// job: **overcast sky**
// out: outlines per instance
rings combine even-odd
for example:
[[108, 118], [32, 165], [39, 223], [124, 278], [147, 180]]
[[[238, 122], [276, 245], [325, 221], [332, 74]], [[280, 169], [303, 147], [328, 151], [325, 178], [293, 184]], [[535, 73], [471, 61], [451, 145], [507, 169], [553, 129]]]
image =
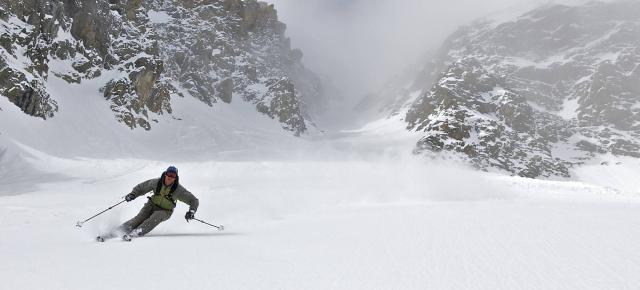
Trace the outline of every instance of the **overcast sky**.
[[293, 47], [302, 49], [304, 54], [303, 63], [317, 73], [328, 75], [334, 80], [334, 84], [352, 99], [358, 99], [365, 93], [379, 86], [393, 75], [398, 73], [410, 64], [421, 65], [414, 62], [430, 48], [435, 49], [441, 44], [443, 40], [459, 26], [485, 15], [515, 10], [524, 11], [549, 2], [548, 0], [399, 0], [395, 1], [387, 0], [267, 0], [275, 4], [280, 20], [287, 24], [287, 35], [291, 38]]

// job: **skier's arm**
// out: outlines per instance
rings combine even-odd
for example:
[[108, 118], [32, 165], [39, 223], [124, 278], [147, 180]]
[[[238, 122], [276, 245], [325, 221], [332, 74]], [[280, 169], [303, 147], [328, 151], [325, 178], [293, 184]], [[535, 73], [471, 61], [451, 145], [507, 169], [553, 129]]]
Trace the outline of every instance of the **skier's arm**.
[[147, 193], [154, 190], [157, 184], [158, 180], [159, 179], [150, 179], [135, 186], [132, 190], [131, 194], [135, 195], [135, 197], [138, 197]]
[[199, 205], [199, 200], [190, 192], [180, 185], [176, 191], [180, 193], [176, 195], [177, 199], [184, 203], [189, 205], [189, 211], [196, 212]]

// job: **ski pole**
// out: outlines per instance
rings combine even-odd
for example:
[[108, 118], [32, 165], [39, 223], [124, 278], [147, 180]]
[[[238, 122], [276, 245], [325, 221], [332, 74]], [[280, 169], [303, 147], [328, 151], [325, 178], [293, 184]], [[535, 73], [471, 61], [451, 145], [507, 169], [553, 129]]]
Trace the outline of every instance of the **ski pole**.
[[214, 227], [216, 227], [219, 231], [223, 231], [224, 230], [224, 226], [222, 225], [219, 226], [211, 224], [196, 218], [193, 219], [195, 220], [208, 225]]
[[88, 221], [109, 210], [110, 210], [115, 207], [121, 204], [127, 200], [124, 200], [112, 206], [97, 214], [83, 221], [78, 221], [76, 225], [78, 227], [82, 227], [83, 224]]

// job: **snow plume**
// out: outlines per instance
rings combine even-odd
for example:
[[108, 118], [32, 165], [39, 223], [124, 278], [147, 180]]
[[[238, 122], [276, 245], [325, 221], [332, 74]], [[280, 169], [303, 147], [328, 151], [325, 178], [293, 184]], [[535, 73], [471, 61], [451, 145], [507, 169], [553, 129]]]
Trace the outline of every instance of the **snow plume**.
[[[445, 201], [485, 199], [498, 197], [472, 190], [475, 185], [485, 188], [490, 187], [489, 182], [473, 173], [460, 169], [441, 170], [442, 167], [435, 165], [426, 166], [418, 163], [404, 163], [379, 160], [370, 162], [356, 161], [338, 162], [334, 161], [288, 162], [267, 162], [251, 164], [243, 163], [213, 163], [209, 165], [219, 170], [194, 170], [194, 172], [208, 172], [200, 176], [192, 178], [203, 180], [211, 179], [214, 175], [217, 181], [200, 191], [214, 194], [224, 192], [222, 196], [230, 199], [225, 201], [217, 201], [227, 204], [237, 204], [239, 208], [228, 209], [230, 214], [239, 211], [257, 213], [272, 218], [277, 218], [287, 214], [304, 212], [339, 206], [360, 206], [395, 203], [422, 203], [436, 200]], [[253, 181], [239, 185], [234, 182], [238, 175], [243, 175]], [[245, 199], [250, 202], [235, 203], [237, 198]], [[223, 188], [216, 188], [220, 182]], [[458, 177], [465, 181], [459, 183]], [[452, 177], [451, 172], [457, 173]]]
[[[362, 206], [392, 203], [420, 203], [436, 201], [464, 201], [504, 199], [510, 196], [502, 189], [498, 188], [483, 174], [461, 166], [426, 160], [390, 150], [377, 156], [356, 154], [338, 157], [339, 152], [333, 151], [334, 158], [321, 158], [332, 150], [324, 148], [316, 155], [310, 154], [306, 159], [239, 161], [208, 161], [195, 163], [187, 162], [170, 163], [180, 168], [182, 184], [202, 199], [205, 208], [231, 219], [278, 219], [287, 215], [339, 206]], [[116, 202], [137, 184], [145, 180], [159, 176], [169, 163], [136, 159], [99, 160], [83, 158], [64, 159], [31, 150], [31, 157], [22, 160], [35, 170], [30, 180], [39, 186], [37, 192], [50, 195], [69, 194], [84, 199], [94, 199], [98, 193], [102, 201], [100, 205], [85, 204], [86, 210], [99, 212], [100, 208]], [[109, 220], [94, 231], [104, 231], [104, 226], [113, 227], [135, 211], [117, 209]], [[65, 175], [56, 180], [51, 178], [36, 182], [43, 173], [47, 175]]]

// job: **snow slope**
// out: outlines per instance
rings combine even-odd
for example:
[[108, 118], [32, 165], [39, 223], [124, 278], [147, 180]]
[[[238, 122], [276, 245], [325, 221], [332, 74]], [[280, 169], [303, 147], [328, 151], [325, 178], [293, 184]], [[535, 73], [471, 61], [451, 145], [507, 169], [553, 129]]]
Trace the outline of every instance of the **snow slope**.
[[175, 99], [172, 104], [173, 116], [162, 115], [152, 116], [163, 121], [150, 131], [131, 130], [116, 121], [107, 103], [98, 91], [99, 79], [93, 82], [87, 81], [81, 85], [69, 85], [55, 77], [50, 77], [48, 86], [54, 96], [64, 96], [57, 99], [61, 109], [54, 118], [44, 121], [40, 119], [27, 116], [5, 98], [0, 98], [0, 106], [3, 110], [0, 114], [0, 133], [7, 139], [57, 156], [72, 157], [114, 158], [133, 156], [155, 159], [159, 156], [168, 156], [181, 159], [192, 159], [196, 156], [218, 157], [226, 152], [250, 149], [259, 154], [261, 148], [271, 147], [275, 143], [297, 142], [295, 138], [282, 129], [276, 121], [257, 113], [253, 106], [241, 101], [208, 107], [189, 97]]
[[[196, 217], [227, 227], [224, 233], [197, 222], [186, 223], [182, 217], [188, 207], [180, 203], [173, 216], [147, 236], [129, 243], [116, 240], [96, 244], [92, 238], [136, 214], [145, 198], [121, 205], [78, 228], [74, 224], [116, 203], [138, 182], [158, 176], [169, 162], [127, 158], [113, 159], [63, 158], [22, 147], [28, 154], [27, 165], [35, 171], [24, 177], [33, 181], [26, 194], [11, 194], [14, 188], [3, 179], [0, 189], [0, 276], [6, 289], [410, 289], [632, 289], [640, 284], [640, 244], [640, 192], [628, 179], [609, 184], [610, 176], [638, 171], [639, 163], [628, 160], [582, 168], [578, 175], [609, 186], [579, 181], [543, 181], [477, 172], [462, 167], [396, 154], [399, 144], [413, 144], [415, 137], [394, 129], [397, 119], [376, 122], [359, 131], [345, 132], [303, 145], [287, 159], [264, 158], [173, 163], [180, 169], [181, 182], [202, 201]], [[365, 152], [354, 151], [362, 143]], [[51, 174], [62, 177], [38, 179]], [[374, 142], [386, 144], [375, 149]], [[612, 173], [604, 178], [603, 170]]]
[[[74, 227], [75, 222], [116, 203], [138, 181], [155, 176], [165, 164], [133, 160], [93, 161], [76, 163], [71, 161], [58, 168], [73, 176], [70, 180], [45, 184], [30, 194], [0, 197], [0, 254], [3, 258], [0, 271], [6, 289], [410, 289], [632, 289], [640, 283], [637, 273], [640, 268], [639, 223], [640, 201], [636, 195], [576, 182], [556, 182], [480, 175], [462, 170], [424, 167], [421, 176], [394, 177], [400, 168], [377, 162], [216, 162], [179, 164], [184, 185], [201, 198], [200, 218], [227, 227], [224, 233], [198, 223], [187, 223], [181, 218], [187, 206], [180, 205], [171, 220], [161, 225], [148, 236], [129, 243], [119, 241], [93, 242], [93, 236], [135, 214], [142, 204], [143, 197], [88, 222], [82, 230]], [[452, 173], [464, 178], [464, 182], [453, 183]]]

